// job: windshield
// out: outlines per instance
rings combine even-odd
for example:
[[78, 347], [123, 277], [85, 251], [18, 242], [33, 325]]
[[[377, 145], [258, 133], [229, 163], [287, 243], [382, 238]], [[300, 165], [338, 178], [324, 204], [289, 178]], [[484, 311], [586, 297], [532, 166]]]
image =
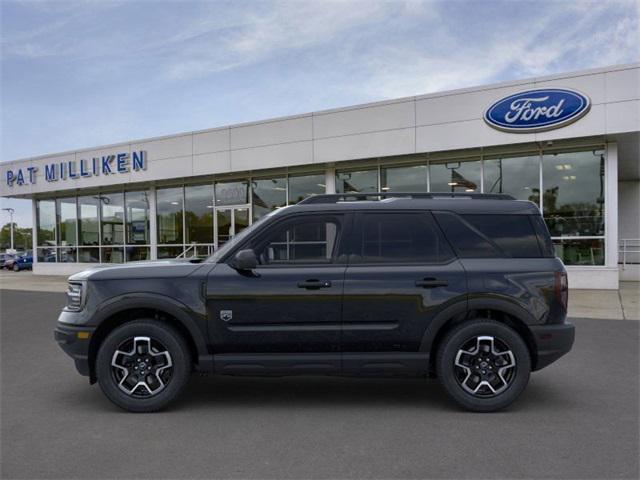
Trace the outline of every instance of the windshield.
[[285, 207], [272, 211], [255, 222], [250, 226], [246, 228], [223, 245], [204, 261], [206, 262], [216, 263], [231, 250], [245, 239], [250, 234], [272, 217], [287, 207]]

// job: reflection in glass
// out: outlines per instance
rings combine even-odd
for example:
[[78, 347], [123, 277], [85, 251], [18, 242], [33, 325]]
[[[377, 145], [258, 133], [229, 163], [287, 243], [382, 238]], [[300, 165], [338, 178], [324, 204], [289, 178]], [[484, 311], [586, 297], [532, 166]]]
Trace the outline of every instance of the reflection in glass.
[[181, 247], [158, 246], [157, 253], [159, 259], [168, 258], [174, 258], [183, 252], [183, 248]]
[[78, 206], [79, 216], [78, 220], [79, 240], [79, 245], [99, 245], [99, 231], [98, 214], [99, 200], [97, 196], [86, 196], [82, 197], [78, 197]]
[[427, 192], [428, 188], [427, 165], [416, 165], [412, 166], [394, 167], [381, 168], [381, 190], [393, 192]]
[[288, 203], [293, 204], [297, 203], [305, 198], [312, 195], [323, 194], [326, 192], [325, 179], [325, 175], [322, 173], [320, 174], [289, 176], [288, 183], [289, 181]]
[[480, 179], [481, 169], [479, 160], [473, 161], [456, 161], [444, 163], [430, 164], [430, 192], [480, 192]]
[[59, 247], [58, 250], [58, 262], [64, 262], [71, 263], [76, 262], [76, 257], [77, 249], [68, 247]]
[[157, 218], [158, 244], [183, 244], [183, 191], [181, 186], [174, 188], [170, 188], [158, 189], [156, 193], [157, 197]]
[[378, 192], [378, 169], [367, 170], [344, 172], [336, 172], [336, 193], [347, 193], [358, 192], [363, 193]]
[[215, 184], [215, 197], [216, 205], [220, 206], [233, 205], [240, 205], [248, 203], [248, 181], [243, 181], [239, 182], [219, 182]]
[[219, 247], [231, 239], [232, 229], [232, 209], [216, 209], [217, 221], [217, 242]]
[[252, 196], [253, 220], [257, 220], [274, 209], [285, 206], [287, 202], [286, 187], [286, 178], [282, 177], [277, 178], [263, 179], [257, 179], [252, 181]]
[[249, 226], [249, 208], [235, 208], [234, 211], [234, 229], [233, 236], [237, 235], [243, 230]]
[[567, 265], [604, 265], [604, 239], [553, 239], [556, 255]]
[[125, 195], [126, 243], [142, 245], [150, 243], [150, 236], [149, 232], [150, 226], [150, 217], [148, 191], [127, 191]]
[[37, 244], [45, 246], [48, 245], [54, 246], [56, 243], [56, 206], [54, 200], [39, 200], [37, 203]]
[[544, 217], [552, 236], [597, 236], [604, 235], [604, 153], [587, 151], [543, 155], [543, 182], [544, 194], [543, 201]]
[[126, 252], [126, 262], [136, 261], [149, 260], [150, 258], [150, 247], [134, 247], [128, 246], [125, 248]]
[[56, 200], [57, 205], [58, 219], [59, 245], [64, 246], [70, 245], [71, 246], [76, 245], [77, 219], [77, 209], [75, 197], [70, 197], [68, 198], [60, 198]]
[[37, 248], [36, 254], [37, 256], [37, 261], [40, 263], [53, 263], [57, 262], [57, 249], [52, 247], [45, 247], [41, 248]]
[[99, 248], [95, 247], [91, 248], [78, 248], [78, 261], [82, 263], [99, 263]]
[[209, 185], [185, 186], [185, 203], [186, 243], [213, 243], [213, 185]]
[[104, 194], [100, 196], [101, 207], [102, 245], [122, 245], [124, 242], [124, 193], [113, 193], [111, 194]]
[[539, 205], [540, 172], [539, 163], [539, 156], [535, 156], [485, 159], [484, 164], [484, 193], [502, 193], [509, 194], [520, 200], [529, 200]]
[[121, 247], [104, 247], [100, 250], [102, 250], [102, 254], [101, 263], [122, 263], [124, 260], [124, 249]]

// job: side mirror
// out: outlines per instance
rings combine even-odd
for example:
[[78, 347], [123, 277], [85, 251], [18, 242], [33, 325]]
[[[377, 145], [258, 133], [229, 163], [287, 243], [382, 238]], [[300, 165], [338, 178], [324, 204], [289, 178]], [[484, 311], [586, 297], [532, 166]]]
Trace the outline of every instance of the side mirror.
[[237, 252], [231, 264], [233, 268], [239, 271], [253, 271], [258, 265], [258, 261], [255, 252], [251, 249], [245, 249]]

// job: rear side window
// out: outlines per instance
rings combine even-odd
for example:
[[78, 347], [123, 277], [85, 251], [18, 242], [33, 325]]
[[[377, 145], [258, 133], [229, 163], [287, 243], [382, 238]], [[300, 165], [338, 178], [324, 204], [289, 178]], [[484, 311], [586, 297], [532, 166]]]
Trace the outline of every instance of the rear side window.
[[458, 215], [450, 213], [437, 213], [436, 217], [447, 237], [454, 247], [460, 257], [469, 258], [498, 258], [502, 257], [521, 258], [541, 258], [541, 251], [536, 233], [529, 215], [496, 215], [488, 214]]
[[362, 215], [360, 223], [361, 227], [357, 238], [356, 253], [363, 263], [443, 263], [453, 258], [453, 253], [438, 228], [430, 214], [422, 212], [411, 213], [397, 212], [387, 212], [383, 213], [367, 213]]
[[556, 256], [554, 246], [550, 234], [546, 225], [541, 215], [532, 215], [528, 218], [530, 218], [535, 231], [538, 238], [538, 242], [543, 256], [546, 257], [552, 258]]

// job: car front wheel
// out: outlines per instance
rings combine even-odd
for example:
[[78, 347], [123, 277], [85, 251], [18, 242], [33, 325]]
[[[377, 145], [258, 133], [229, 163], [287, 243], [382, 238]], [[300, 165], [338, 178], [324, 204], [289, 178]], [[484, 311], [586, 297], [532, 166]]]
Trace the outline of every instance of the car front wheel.
[[505, 408], [515, 401], [527, 385], [531, 369], [531, 361], [529, 351], [525, 342], [515, 330], [504, 324], [493, 320], [478, 319], [465, 322], [453, 328], [445, 337], [438, 352], [436, 368], [440, 381], [451, 398], [463, 407], [471, 411], [484, 412], [496, 411]]
[[142, 319], [129, 322], [115, 329], [108, 335], [100, 346], [96, 360], [96, 371], [98, 383], [106, 396], [116, 405], [131, 412], [152, 412], [162, 409], [176, 398], [185, 387], [189, 379], [192, 365], [189, 349], [182, 335], [170, 326], [155, 320]]

